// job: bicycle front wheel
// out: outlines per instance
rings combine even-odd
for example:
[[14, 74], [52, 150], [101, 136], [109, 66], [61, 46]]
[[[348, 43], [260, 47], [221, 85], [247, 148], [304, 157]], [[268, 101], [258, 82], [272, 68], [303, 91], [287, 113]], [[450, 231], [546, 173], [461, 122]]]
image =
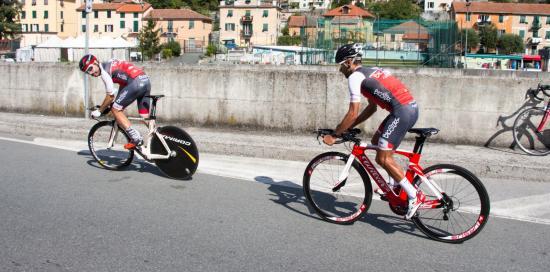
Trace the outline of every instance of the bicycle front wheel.
[[[434, 240], [451, 243], [460, 243], [472, 238], [480, 232], [488, 221], [490, 209], [489, 197], [486, 190], [480, 180], [473, 174], [460, 166], [442, 164], [429, 167], [424, 170], [425, 176], [443, 193], [443, 199], [438, 201], [426, 184], [418, 177], [415, 180], [415, 185], [426, 194], [426, 203], [418, 209], [417, 216], [413, 217], [413, 221], [420, 230]], [[428, 207], [430, 202], [440, 204]]]
[[329, 222], [340, 224], [351, 224], [360, 218], [369, 209], [372, 198], [372, 188], [370, 180], [364, 168], [355, 160], [347, 173], [347, 177], [340, 183], [339, 178], [344, 169], [349, 156], [345, 154], [337, 152], [328, 152], [319, 155], [312, 160], [307, 167], [304, 174], [303, 183], [304, 194], [310, 205], [320, 217]]
[[538, 108], [529, 108], [518, 114], [513, 126], [513, 133], [514, 141], [519, 148], [528, 154], [541, 156], [542, 155], [546, 155], [550, 153], [550, 129], [544, 129], [540, 132], [537, 130], [545, 115], [545, 110], [542, 108], [536, 107]]
[[94, 125], [91, 129], [88, 135], [88, 146], [91, 153], [95, 160], [103, 167], [112, 170], [118, 170], [127, 166], [132, 162], [134, 155], [134, 150], [125, 150], [124, 145], [130, 141], [129, 136], [125, 133], [123, 129], [115, 127], [117, 126], [116, 121], [103, 121]]

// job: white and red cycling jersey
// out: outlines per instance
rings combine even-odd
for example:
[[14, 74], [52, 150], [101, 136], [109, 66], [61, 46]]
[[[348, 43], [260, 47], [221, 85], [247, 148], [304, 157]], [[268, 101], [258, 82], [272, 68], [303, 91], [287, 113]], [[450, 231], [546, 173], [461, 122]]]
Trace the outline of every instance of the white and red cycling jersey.
[[350, 97], [351, 102], [359, 102], [360, 100], [361, 94], [381, 107], [391, 112], [396, 108], [400, 106], [407, 105], [415, 101], [414, 99], [405, 85], [399, 80], [388, 72], [380, 68], [374, 67], [364, 68], [366, 67], [359, 67], [348, 78]]
[[101, 71], [101, 78], [105, 85], [106, 90], [107, 94], [116, 95], [117, 91], [114, 87], [114, 83], [119, 84], [119, 89], [122, 89], [132, 81], [139, 76], [145, 75], [144, 71], [140, 68], [129, 62], [124, 61], [122, 60], [112, 59], [108, 61], [101, 63], [100, 67]]

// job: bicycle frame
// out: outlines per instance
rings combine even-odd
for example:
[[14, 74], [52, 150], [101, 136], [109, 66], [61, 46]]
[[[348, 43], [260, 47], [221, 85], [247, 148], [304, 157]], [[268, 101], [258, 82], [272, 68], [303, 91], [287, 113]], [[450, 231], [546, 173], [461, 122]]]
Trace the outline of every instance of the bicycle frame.
[[[163, 136], [158, 131], [156, 126], [156, 122], [153, 118], [153, 120], [147, 120], [148, 131], [144, 139], [144, 144], [140, 151], [138, 151], [146, 160], [169, 159], [172, 155], [172, 151], [166, 142]], [[156, 135], [162, 144], [166, 151], [167, 155], [152, 154], [150, 149], [150, 145], [154, 134]], [[111, 134], [108, 147], [110, 148], [114, 146], [114, 143], [118, 135], [119, 131], [119, 126], [114, 124]], [[145, 122], [145, 118], [129, 117], [128, 120], [136, 120]]]
[[550, 114], [550, 102], [549, 100], [545, 108], [545, 113], [538, 127], [537, 128], [537, 132], [540, 133], [541, 133], [544, 128], [545, 127], [548, 120], [548, 118]]
[[[408, 197], [405, 191], [401, 190], [397, 193], [392, 190], [366, 154], [366, 150], [379, 150], [378, 146], [368, 144], [362, 141], [359, 145], [355, 144], [349, 157], [345, 167], [339, 177], [338, 183], [333, 190], [343, 186], [349, 174], [349, 171], [354, 160], [357, 158], [358, 160], [369, 175], [375, 182], [385, 193], [391, 205], [406, 207], [408, 204]], [[421, 157], [420, 153], [410, 152], [398, 149], [394, 153], [406, 157], [409, 162], [409, 166], [406, 172], [406, 178], [412, 183], [413, 179], [417, 176], [425, 183], [436, 198], [435, 200], [427, 200], [419, 207], [426, 209], [439, 207], [441, 203], [440, 200], [443, 199], [442, 189], [436, 184], [430, 181], [429, 177], [424, 174], [422, 168], [419, 164], [420, 158]]]

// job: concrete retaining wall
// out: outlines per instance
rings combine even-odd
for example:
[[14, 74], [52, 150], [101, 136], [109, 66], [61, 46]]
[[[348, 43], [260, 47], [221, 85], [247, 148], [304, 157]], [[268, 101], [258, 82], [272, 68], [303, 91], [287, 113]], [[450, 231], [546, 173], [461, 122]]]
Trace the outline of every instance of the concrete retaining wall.
[[[279, 67], [257, 66], [186, 66], [146, 65], [146, 72], [151, 76], [153, 93], [167, 95], [159, 104], [158, 114], [162, 119], [211, 125], [250, 126], [264, 129], [291, 130], [310, 130], [320, 127], [335, 127], [347, 110], [349, 98], [345, 78], [336, 71], [337, 67]], [[550, 83], [550, 75], [543, 73], [478, 70], [424, 69], [392, 69], [393, 73], [409, 86], [420, 107], [420, 117], [416, 127], [436, 127], [442, 130], [435, 140], [452, 143], [480, 144], [509, 145], [512, 141], [511, 129], [515, 113], [524, 103], [526, 90], [541, 81]], [[83, 115], [83, 75], [74, 64], [16, 64], [0, 64], [0, 109], [6, 111], [42, 113], [60, 115]], [[91, 96], [92, 104], [100, 104], [104, 95], [104, 88], [100, 79], [92, 78], [91, 84], [93, 92]], [[363, 128], [372, 132], [387, 113], [380, 108], [372, 120], [367, 121]], [[129, 110], [135, 114], [135, 105]]]

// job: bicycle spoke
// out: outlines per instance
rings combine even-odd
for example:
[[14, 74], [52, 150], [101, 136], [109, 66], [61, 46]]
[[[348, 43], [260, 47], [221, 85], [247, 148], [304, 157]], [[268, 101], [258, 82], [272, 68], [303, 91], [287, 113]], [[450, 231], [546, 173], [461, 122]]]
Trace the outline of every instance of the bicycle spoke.
[[[437, 240], [454, 243], [460, 242], [469, 239], [477, 234], [485, 223], [489, 213], [488, 205], [484, 210], [484, 203], [488, 202], [488, 198], [484, 190], [477, 179], [472, 178], [472, 174], [460, 167], [449, 165], [439, 165], [425, 169], [426, 173], [432, 173], [429, 171], [434, 171], [430, 178], [435, 183], [440, 185], [444, 193], [447, 200], [442, 203], [444, 207], [431, 209], [420, 209], [418, 217], [412, 219], [424, 233]], [[484, 220], [478, 224], [479, 215], [483, 215]]]
[[337, 191], [333, 191], [335, 187], [341, 182], [339, 178], [345, 168], [347, 156], [336, 156], [330, 153], [325, 157], [316, 158], [322, 162], [317, 162], [315, 168], [306, 171], [304, 178], [304, 191], [307, 199], [318, 214], [325, 219], [337, 223], [345, 223], [355, 221], [361, 213], [361, 207], [371, 200], [366, 198], [367, 193], [365, 183], [355, 167], [351, 167], [345, 182]]

